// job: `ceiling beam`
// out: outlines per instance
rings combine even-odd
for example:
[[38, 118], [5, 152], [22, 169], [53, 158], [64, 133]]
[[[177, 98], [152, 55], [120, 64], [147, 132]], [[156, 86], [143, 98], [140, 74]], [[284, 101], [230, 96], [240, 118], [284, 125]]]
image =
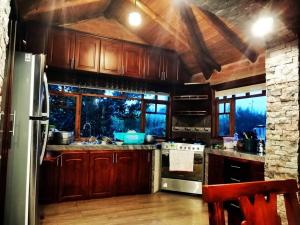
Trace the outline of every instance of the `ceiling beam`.
[[[166, 31], [176, 39], [183, 45], [188, 48], [189, 47], [187, 44], [186, 39], [182, 34], [177, 31], [178, 30], [168, 23], [156, 13], [145, 4], [144, 3], [140, 1], [136, 1], [136, 6], [144, 13], [157, 23]], [[128, 1], [132, 3], [134, 2], [131, 0], [126, 0]]]
[[232, 30], [218, 17], [210, 11], [206, 10], [199, 6], [198, 8], [201, 13], [205, 16], [207, 20], [222, 36], [225, 39], [230, 43], [238, 50], [248, 58], [251, 62], [255, 62], [257, 60], [258, 54], [258, 53], [247, 44]]
[[208, 80], [211, 76], [214, 70], [220, 71], [221, 67], [216, 61], [210, 53], [206, 45], [202, 34], [200, 29], [199, 28], [197, 21], [194, 15], [191, 7], [186, 1], [182, 1], [182, 4], [180, 4], [180, 14], [182, 19], [186, 26], [188, 32], [188, 36], [190, 37], [187, 41], [189, 42], [191, 50], [199, 65], [202, 69], [203, 74], [206, 79]]

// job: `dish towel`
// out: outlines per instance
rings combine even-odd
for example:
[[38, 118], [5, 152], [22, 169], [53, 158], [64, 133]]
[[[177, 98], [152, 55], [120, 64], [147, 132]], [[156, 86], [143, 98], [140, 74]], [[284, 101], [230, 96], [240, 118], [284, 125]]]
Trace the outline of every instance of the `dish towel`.
[[169, 153], [169, 171], [182, 171], [193, 172], [194, 158], [194, 153], [193, 151], [179, 150], [170, 150]]

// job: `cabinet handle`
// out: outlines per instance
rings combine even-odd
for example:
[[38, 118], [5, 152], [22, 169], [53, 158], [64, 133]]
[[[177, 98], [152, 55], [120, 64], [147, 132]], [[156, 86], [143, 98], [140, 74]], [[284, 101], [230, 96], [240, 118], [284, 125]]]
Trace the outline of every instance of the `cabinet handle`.
[[60, 161], [60, 165], [62, 168], [63, 165], [63, 161], [62, 163], [63, 159], [63, 157], [62, 159], [63, 155], [59, 156], [61, 157]]
[[115, 164], [117, 164], [117, 153], [115, 156]]
[[231, 168], [240, 169], [241, 169], [241, 167], [233, 165], [230, 165]]
[[241, 182], [241, 180], [230, 177], [230, 180], [233, 181], [237, 182]]
[[114, 155], [116, 154], [113, 154], [112, 162], [114, 165]]
[[56, 160], [56, 165], [58, 168], [59, 161], [59, 157], [57, 157]]

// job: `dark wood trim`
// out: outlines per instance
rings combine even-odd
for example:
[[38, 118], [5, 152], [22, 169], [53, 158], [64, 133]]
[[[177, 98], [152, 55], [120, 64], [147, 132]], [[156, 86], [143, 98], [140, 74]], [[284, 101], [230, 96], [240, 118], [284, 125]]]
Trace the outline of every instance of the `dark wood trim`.
[[267, 82], [266, 81], [266, 77], [265, 74], [261, 74], [256, 76], [245, 78], [233, 81], [228, 82], [215, 85], [211, 86], [211, 88], [217, 91], [228, 89], [237, 88], [237, 87], [241, 87], [258, 84]]
[[214, 70], [221, 71], [221, 66], [213, 57], [210, 53], [206, 45], [202, 34], [200, 29], [199, 28], [197, 21], [191, 7], [186, 1], [182, 1], [182, 3], [180, 6], [180, 14], [183, 21], [187, 29], [188, 33], [189, 39], [187, 40], [190, 46], [190, 48], [198, 63], [202, 70], [204, 77], [208, 80], [211, 76]]
[[251, 62], [255, 62], [256, 61], [258, 57], [258, 53], [247, 44], [232, 30], [217, 16], [211, 12], [207, 10], [206, 10], [199, 6], [198, 8], [208, 19], [221, 35], [238, 50], [248, 58]]
[[80, 137], [81, 121], [81, 116], [82, 100], [82, 96], [76, 96], [76, 104], [75, 121], [75, 139], [79, 139]]

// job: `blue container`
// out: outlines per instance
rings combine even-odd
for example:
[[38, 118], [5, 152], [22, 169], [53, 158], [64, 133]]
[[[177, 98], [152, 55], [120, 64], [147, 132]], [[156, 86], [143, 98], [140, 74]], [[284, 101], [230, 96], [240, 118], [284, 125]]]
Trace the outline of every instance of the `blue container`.
[[143, 144], [144, 142], [145, 137], [145, 133], [135, 133], [131, 132], [127, 133], [121, 132], [114, 132], [114, 139], [117, 140], [123, 141], [123, 144]]

